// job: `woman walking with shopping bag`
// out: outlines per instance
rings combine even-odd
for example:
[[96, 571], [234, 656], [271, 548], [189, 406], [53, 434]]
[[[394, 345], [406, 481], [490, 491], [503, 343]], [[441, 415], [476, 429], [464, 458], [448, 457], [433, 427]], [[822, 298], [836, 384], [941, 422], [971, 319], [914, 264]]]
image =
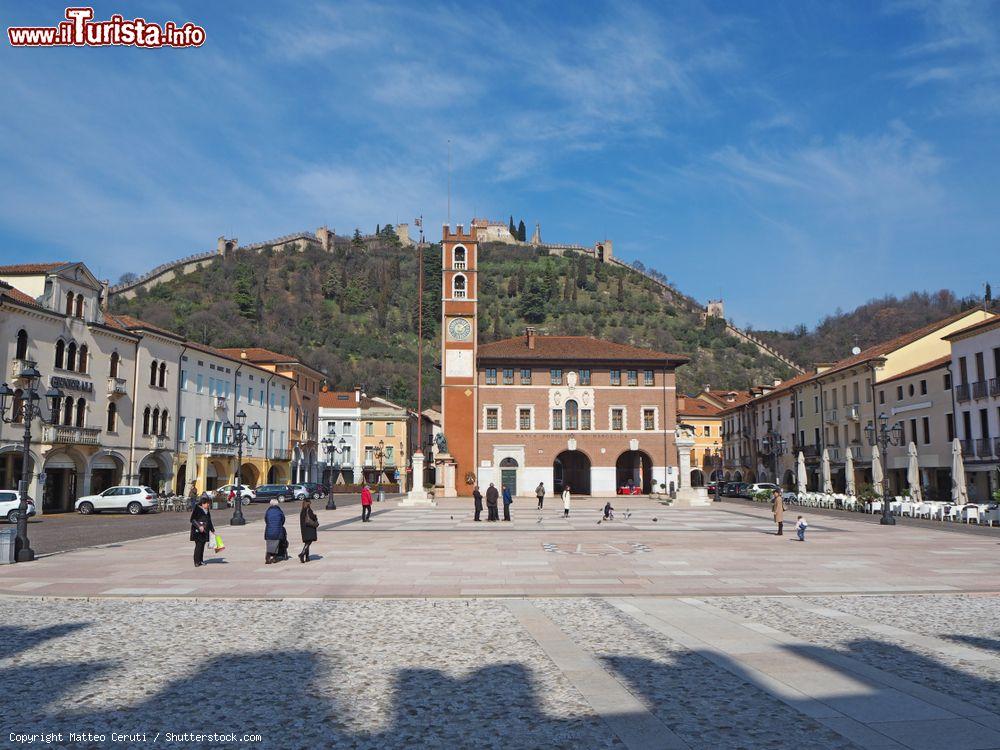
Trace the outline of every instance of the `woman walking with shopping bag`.
[[303, 544], [302, 550], [298, 556], [301, 563], [305, 563], [309, 561], [310, 545], [318, 539], [318, 529], [319, 523], [316, 515], [312, 509], [310, 500], [307, 498], [302, 500], [302, 507], [300, 513], [300, 528]]
[[194, 552], [194, 567], [204, 566], [204, 550], [207, 543], [214, 537], [215, 531], [209, 510], [210, 501], [206, 498], [202, 498], [199, 504], [195, 506], [191, 513], [190, 520], [191, 530], [189, 539], [195, 543]]

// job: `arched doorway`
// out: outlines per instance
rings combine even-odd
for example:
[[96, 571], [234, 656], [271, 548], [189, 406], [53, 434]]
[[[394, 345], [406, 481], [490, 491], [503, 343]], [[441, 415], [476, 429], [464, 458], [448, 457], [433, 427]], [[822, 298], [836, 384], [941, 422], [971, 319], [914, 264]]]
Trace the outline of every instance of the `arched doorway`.
[[206, 475], [205, 490], [212, 490], [229, 482], [229, 475], [226, 466], [220, 464], [214, 461], [209, 461], [206, 467]]
[[[0, 450], [0, 489], [13, 490], [17, 488], [22, 476], [22, 455], [20, 447], [10, 446]], [[32, 476], [35, 472], [34, 454], [30, 454], [29, 466]]]
[[711, 482], [719, 482], [722, 478], [722, 474], [721, 470], [717, 469], [712, 472], [710, 479]]
[[649, 455], [643, 451], [635, 450], [631, 450], [621, 453], [616, 462], [616, 488], [631, 486], [638, 487], [644, 495], [651, 493], [653, 481], [652, 472], [652, 461]]
[[726, 470], [724, 477], [724, 481], [727, 482], [733, 481], [731, 472], [727, 471]]
[[499, 463], [501, 485], [507, 487], [513, 497], [517, 495], [517, 473], [518, 463], [516, 459], [509, 457], [505, 457]]
[[757, 482], [760, 483], [769, 482], [769, 477], [766, 471], [762, 469], [759, 469], [757, 475]]
[[743, 476], [741, 471], [736, 471], [733, 476], [733, 481], [736, 482], [742, 482], [743, 480]]
[[561, 494], [565, 486], [569, 486], [573, 494], [589, 495], [591, 484], [590, 478], [591, 463], [589, 457], [579, 450], [567, 450], [560, 453], [553, 462], [553, 486], [555, 494]]
[[165, 456], [158, 452], [146, 455], [142, 460], [139, 467], [139, 481], [141, 485], [151, 488], [158, 492], [164, 488], [169, 477], [170, 471], [170, 467], [166, 460]]
[[692, 469], [690, 473], [690, 487], [703, 487], [705, 483], [704, 480], [704, 473], [699, 469]]
[[268, 474], [268, 484], [280, 484], [286, 482], [285, 468], [277, 465], [269, 467]]
[[175, 479], [174, 488], [175, 495], [185, 495], [187, 491], [187, 464], [183, 463], [178, 469], [177, 475]]
[[98, 494], [111, 487], [121, 484], [124, 466], [124, 459], [112, 453], [99, 453], [92, 458], [90, 465], [91, 477], [89, 494]]
[[85, 464], [83, 460], [76, 457], [68, 451], [62, 450], [51, 452], [46, 456], [43, 466], [45, 481], [42, 491], [42, 507], [44, 512], [58, 512], [72, 510], [73, 504], [78, 494], [78, 483], [82, 478]]
[[241, 464], [240, 472], [243, 485], [254, 488], [258, 485], [259, 479], [259, 471], [255, 465], [248, 463]]

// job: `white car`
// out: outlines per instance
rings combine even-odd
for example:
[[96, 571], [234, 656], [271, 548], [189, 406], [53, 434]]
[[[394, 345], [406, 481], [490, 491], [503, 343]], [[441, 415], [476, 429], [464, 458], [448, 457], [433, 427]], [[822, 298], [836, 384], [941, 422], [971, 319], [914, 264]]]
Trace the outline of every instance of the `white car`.
[[108, 510], [124, 510], [133, 515], [138, 515], [149, 510], [155, 510], [158, 504], [156, 494], [151, 488], [140, 486], [114, 486], [97, 495], [84, 496], [76, 500], [75, 509], [84, 516], [97, 512]]
[[289, 485], [293, 491], [295, 500], [301, 500], [309, 498], [310, 496], [309, 490], [304, 485], [298, 484]]
[[781, 489], [775, 483], [755, 483], [750, 485], [746, 492], [751, 499], [758, 493], [763, 491], [770, 492]]
[[[18, 492], [13, 490], [0, 490], [0, 517], [6, 518], [9, 523], [13, 524], [17, 522], [20, 503]], [[27, 515], [29, 518], [37, 513], [33, 501], [29, 498], [27, 501]]]
[[[232, 491], [236, 490], [237, 485], [233, 484], [228, 484], [214, 489], [215, 497], [223, 499], [228, 502], [229, 496]], [[240, 493], [242, 498], [242, 505], [248, 505], [255, 500], [256, 494], [252, 488], [243, 485]]]

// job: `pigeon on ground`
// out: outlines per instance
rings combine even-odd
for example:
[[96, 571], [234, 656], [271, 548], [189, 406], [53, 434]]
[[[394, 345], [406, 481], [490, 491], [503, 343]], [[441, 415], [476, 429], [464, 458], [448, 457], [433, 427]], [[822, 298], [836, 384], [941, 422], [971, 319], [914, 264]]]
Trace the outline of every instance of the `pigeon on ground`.
[[653, 517], [652, 520], [653, 522], [657, 522], [659, 520], [655, 517]]
[[602, 520], [598, 520], [597, 523], [597, 525], [600, 525], [602, 522]]
[[452, 514], [450, 517], [451, 520], [454, 520], [454, 516]]

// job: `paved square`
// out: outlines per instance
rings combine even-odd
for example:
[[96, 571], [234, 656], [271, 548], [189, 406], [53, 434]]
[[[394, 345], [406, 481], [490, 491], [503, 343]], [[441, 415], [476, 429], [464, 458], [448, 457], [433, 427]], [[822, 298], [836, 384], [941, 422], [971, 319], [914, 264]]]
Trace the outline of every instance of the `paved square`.
[[[451, 500], [432, 510], [377, 505], [372, 524], [360, 524], [356, 508], [320, 512], [321, 530], [313, 562], [264, 566], [261, 523], [223, 530], [227, 546], [221, 560], [194, 570], [185, 533], [51, 555], [34, 563], [0, 569], [0, 616], [7, 646], [0, 660], [4, 731], [183, 732], [260, 735], [259, 747], [734, 748], [1000, 748], [1000, 565], [995, 554], [1000, 537], [900, 527], [887, 529], [849, 516], [816, 518], [806, 544], [775, 535], [765, 509], [727, 504], [701, 510], [670, 509], [639, 498], [613, 522], [601, 524], [597, 501], [582, 501], [566, 521], [560, 511], [516, 508], [514, 523], [474, 523], [466, 504]], [[156, 745], [231, 748], [233, 741], [167, 741], [165, 733]], [[55, 746], [121, 747], [109, 741]]]

